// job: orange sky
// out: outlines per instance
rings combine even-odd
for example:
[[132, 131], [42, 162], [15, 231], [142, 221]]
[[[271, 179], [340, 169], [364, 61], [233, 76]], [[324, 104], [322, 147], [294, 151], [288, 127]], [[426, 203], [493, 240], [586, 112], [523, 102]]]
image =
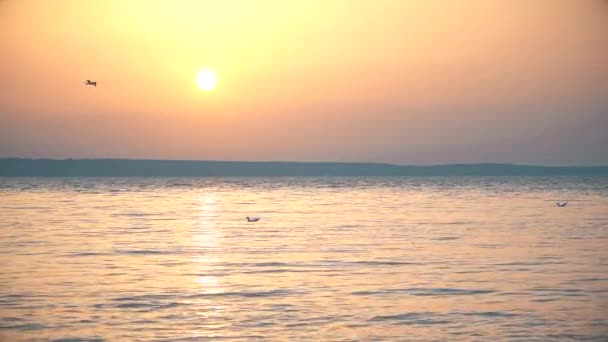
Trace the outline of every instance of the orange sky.
[[[602, 0], [503, 0], [421, 1], [347, 0], [304, 1], [0, 0], [0, 156], [71, 158], [98, 157], [240, 160], [278, 160], [377, 161], [410, 164], [461, 162], [507, 162], [543, 164], [608, 164], [608, 3]], [[196, 72], [205, 67], [215, 70], [219, 78], [218, 88], [203, 93], [195, 84]], [[97, 80], [98, 88], [85, 88], [81, 82], [86, 79]]]

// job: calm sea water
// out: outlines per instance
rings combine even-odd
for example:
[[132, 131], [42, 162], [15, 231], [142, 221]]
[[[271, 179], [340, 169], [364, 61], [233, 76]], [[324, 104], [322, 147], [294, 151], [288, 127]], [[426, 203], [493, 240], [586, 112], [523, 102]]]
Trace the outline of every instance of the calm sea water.
[[[608, 340], [608, 178], [476, 178], [253, 178], [231, 179], [142, 178], [0, 179], [0, 341], [40, 340], [175, 341], [224, 340], [321, 340], [325, 341], [414, 340]], [[261, 216], [260, 222], [247, 223], [245, 216]], [[568, 207], [558, 208], [554, 202], [568, 200]]]

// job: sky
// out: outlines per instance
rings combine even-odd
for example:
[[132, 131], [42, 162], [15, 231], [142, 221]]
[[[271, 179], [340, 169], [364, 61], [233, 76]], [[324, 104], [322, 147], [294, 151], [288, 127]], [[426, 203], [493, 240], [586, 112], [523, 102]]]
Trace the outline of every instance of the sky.
[[[552, 165], [608, 165], [608, 2], [603, 0], [325, 0], [321, 1], [87, 0], [0, 0], [0, 157], [63, 158], [110, 158], [281, 161], [352, 161], [409, 164], [478, 163], [507, 163]], [[217, 87], [207, 92], [197, 87], [196, 75], [202, 69], [212, 69], [218, 77]], [[86, 78], [99, 82], [96, 88], [83, 85]]]

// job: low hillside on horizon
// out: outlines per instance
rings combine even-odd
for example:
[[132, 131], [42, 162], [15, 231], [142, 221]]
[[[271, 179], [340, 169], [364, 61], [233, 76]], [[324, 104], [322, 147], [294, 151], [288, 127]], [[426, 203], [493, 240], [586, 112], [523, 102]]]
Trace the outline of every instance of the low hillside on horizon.
[[427, 166], [420, 166], [374, 163], [305, 162], [256, 162], [222, 161], [164, 160], [108, 159], [46, 159], [0, 158], [0, 176], [7, 177], [223, 177], [276, 176], [608, 176], [608, 166], [544, 166], [501, 164], [451, 164]]

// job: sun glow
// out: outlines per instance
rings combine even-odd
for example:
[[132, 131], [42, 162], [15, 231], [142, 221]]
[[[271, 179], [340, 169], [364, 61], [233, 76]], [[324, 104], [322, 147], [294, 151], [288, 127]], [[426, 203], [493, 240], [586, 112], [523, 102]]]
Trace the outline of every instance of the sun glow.
[[205, 91], [209, 91], [215, 88], [217, 84], [217, 76], [215, 72], [213, 70], [209, 69], [204, 69], [199, 72], [196, 79], [196, 82], [199, 88]]

